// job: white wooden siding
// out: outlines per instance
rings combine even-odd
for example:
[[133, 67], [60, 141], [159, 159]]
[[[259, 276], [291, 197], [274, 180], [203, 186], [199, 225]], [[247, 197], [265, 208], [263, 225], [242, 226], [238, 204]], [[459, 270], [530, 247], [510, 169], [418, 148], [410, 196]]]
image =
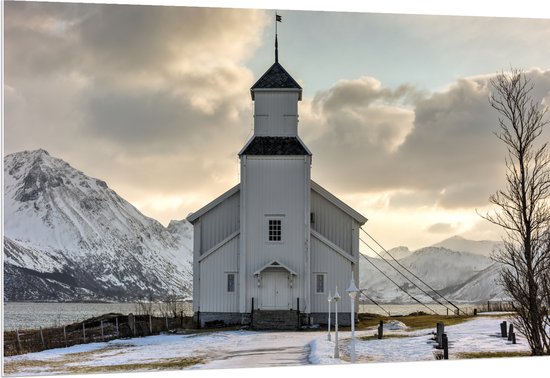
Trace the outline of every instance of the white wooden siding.
[[[308, 176], [304, 171], [309, 168], [308, 156], [275, 158], [247, 157], [246, 168], [246, 191], [247, 195], [245, 199], [246, 237], [246, 285], [247, 289], [246, 312], [250, 311], [251, 297], [260, 298], [260, 292], [254, 272], [275, 259], [297, 273], [292, 288], [288, 288], [293, 309], [296, 309], [296, 298], [301, 297], [301, 308], [304, 300], [304, 277], [306, 269], [304, 256], [306, 252], [304, 213], [306, 209], [306, 201], [304, 193], [309, 182]], [[269, 215], [278, 215], [282, 221], [282, 242], [269, 242], [267, 228]]]
[[201, 238], [200, 253], [202, 254], [208, 251], [233, 233], [239, 230], [239, 209], [240, 193], [239, 191], [212, 209], [201, 217]]
[[[324, 312], [328, 311], [328, 290], [333, 296], [335, 292], [336, 284], [341, 298], [338, 305], [339, 312], [350, 313], [350, 298], [346, 291], [350, 284], [352, 264], [349, 260], [332, 250], [325, 244], [320, 241], [316, 238], [312, 236], [311, 241], [312, 264], [310, 281], [313, 289], [311, 303], [311, 312]], [[327, 293], [321, 294], [316, 294], [315, 291], [314, 273], [326, 273], [325, 289]], [[332, 311], [334, 311], [334, 302], [332, 305]], [[357, 272], [355, 272], [356, 281], [357, 283]], [[357, 265], [358, 264], [354, 264], [354, 269]]]
[[297, 136], [298, 110], [298, 92], [282, 92], [276, 92], [256, 93], [254, 105], [254, 134], [257, 136]]
[[314, 213], [314, 221], [310, 227], [325, 237], [345, 251], [351, 254], [354, 249], [353, 242], [353, 228], [357, 223], [353, 218], [316, 192], [311, 190], [311, 212]]
[[[239, 312], [238, 304], [239, 294], [238, 252], [239, 244], [239, 236], [237, 236], [213, 253], [203, 259], [200, 263], [200, 312]], [[226, 288], [227, 283], [226, 273], [236, 273], [235, 288], [235, 293], [227, 293]]]

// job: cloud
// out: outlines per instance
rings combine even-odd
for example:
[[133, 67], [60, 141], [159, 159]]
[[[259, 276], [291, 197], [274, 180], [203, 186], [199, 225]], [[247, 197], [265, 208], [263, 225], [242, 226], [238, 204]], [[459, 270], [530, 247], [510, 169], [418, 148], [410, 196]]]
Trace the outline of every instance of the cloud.
[[[259, 46], [268, 18], [264, 11], [231, 9], [113, 5], [8, 2], [5, 6], [5, 82], [6, 86], [5, 147], [7, 153], [25, 149], [46, 148], [52, 155], [61, 157], [90, 175], [104, 179], [132, 203], [151, 203], [143, 197], [169, 198], [174, 207], [173, 212], [158, 207], [146, 213], [167, 222], [169, 217], [182, 218], [181, 202], [196, 209], [219, 193], [217, 185], [229, 187], [238, 180], [237, 153], [244, 143], [252, 115], [249, 88], [255, 78], [245, 64]], [[194, 199], [193, 203], [173, 199], [185, 197]], [[198, 190], [203, 197], [194, 195]]]
[[456, 231], [458, 229], [455, 225], [447, 223], [436, 223], [429, 226], [426, 231], [431, 233], [442, 234], [448, 234]]
[[[503, 185], [505, 148], [493, 133], [498, 127], [498, 115], [488, 104], [490, 86], [489, 81], [493, 74], [469, 78], [459, 78], [442, 91], [429, 94], [416, 91], [413, 87], [405, 86], [394, 90], [384, 87], [375, 78], [362, 78], [338, 82], [330, 89], [315, 96], [310, 104], [301, 108], [307, 115], [301, 119], [307, 142], [315, 157], [313, 169], [315, 179], [334, 183], [337, 190], [359, 193], [378, 193], [384, 191], [391, 193], [389, 202], [401, 207], [408, 202], [417, 206], [437, 206], [448, 209], [481, 207], [487, 205], [488, 196]], [[525, 72], [535, 85], [533, 97], [537, 99], [550, 98], [550, 70], [531, 69]]]

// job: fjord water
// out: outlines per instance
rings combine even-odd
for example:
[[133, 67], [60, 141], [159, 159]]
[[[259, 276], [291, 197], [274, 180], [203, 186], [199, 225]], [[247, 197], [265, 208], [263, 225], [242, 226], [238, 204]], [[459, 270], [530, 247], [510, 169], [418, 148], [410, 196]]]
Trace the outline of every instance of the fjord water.
[[[60, 326], [77, 322], [93, 317], [109, 313], [118, 313], [124, 315], [131, 313], [135, 314], [139, 313], [139, 306], [135, 303], [80, 303], [76, 302], [66, 303], [44, 302], [4, 302], [3, 321], [4, 331], [19, 329], [34, 329]], [[192, 315], [191, 303], [184, 304], [184, 315]], [[160, 304], [154, 302], [153, 309], [155, 315], [161, 315]]]

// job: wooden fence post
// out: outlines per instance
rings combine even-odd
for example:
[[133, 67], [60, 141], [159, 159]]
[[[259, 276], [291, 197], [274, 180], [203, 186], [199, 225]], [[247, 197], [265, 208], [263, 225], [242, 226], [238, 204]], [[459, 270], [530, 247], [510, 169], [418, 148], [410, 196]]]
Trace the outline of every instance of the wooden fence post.
[[383, 337], [383, 322], [381, 319], [379, 324], [378, 331], [378, 339], [382, 339]]
[[63, 328], [63, 332], [65, 345], [66, 348], [68, 346], [67, 339], [66, 331], [66, 327], [64, 324]]
[[135, 319], [133, 314], [131, 312], [128, 316], [128, 323], [130, 330], [132, 334], [132, 336], [135, 336]]
[[20, 337], [18, 329], [16, 329], [17, 348], [18, 352], [21, 352], [21, 344]]
[[45, 343], [43, 333], [42, 327], [40, 327], [40, 335], [43, 348], [45, 348]]
[[85, 328], [85, 324], [84, 322], [82, 323], [83, 329], [83, 343], [86, 343], [86, 337]]
[[490, 305], [490, 301], [487, 301], [487, 312], [490, 312], [491, 310]]

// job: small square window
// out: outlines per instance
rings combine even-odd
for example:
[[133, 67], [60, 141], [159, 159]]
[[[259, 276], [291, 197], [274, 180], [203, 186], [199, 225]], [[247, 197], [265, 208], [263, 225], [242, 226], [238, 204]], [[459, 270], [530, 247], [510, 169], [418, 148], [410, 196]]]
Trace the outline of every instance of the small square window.
[[268, 225], [268, 240], [271, 241], [281, 241], [282, 239], [282, 232], [281, 223], [282, 223], [280, 219], [270, 219]]
[[227, 276], [226, 289], [227, 293], [235, 293], [235, 273], [228, 273]]
[[326, 278], [326, 274], [324, 273], [318, 273], [316, 274], [315, 275], [315, 293], [318, 294], [324, 294], [325, 292]]

